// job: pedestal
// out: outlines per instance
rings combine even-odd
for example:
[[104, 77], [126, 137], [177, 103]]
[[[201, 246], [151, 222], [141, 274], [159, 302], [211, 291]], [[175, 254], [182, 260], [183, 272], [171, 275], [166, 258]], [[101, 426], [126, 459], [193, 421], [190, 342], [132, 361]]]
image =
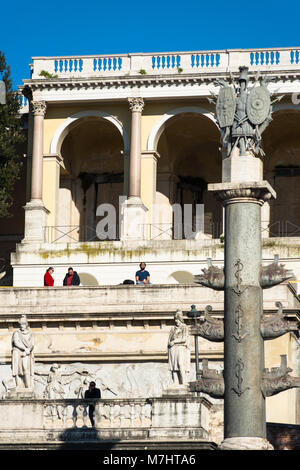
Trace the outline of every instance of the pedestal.
[[229, 182], [238, 183], [242, 181], [244, 182], [261, 181], [263, 178], [263, 164], [260, 158], [255, 157], [251, 155], [243, 156], [234, 154], [229, 157], [224, 159], [222, 162], [222, 182]]
[[142, 240], [147, 239], [147, 224], [146, 226], [147, 209], [140, 198], [136, 197], [131, 197], [124, 202], [122, 208], [121, 238], [121, 240]]
[[24, 208], [25, 210], [25, 231], [24, 238], [21, 243], [44, 243], [44, 228], [46, 225], [46, 219], [49, 212], [45, 207], [41, 200], [33, 200], [28, 202]]
[[204, 398], [197, 398], [193, 396], [179, 396], [177, 397], [161, 397], [152, 399], [152, 423], [149, 432], [149, 438], [172, 439], [186, 439], [190, 440], [197, 439], [209, 439], [208, 431], [209, 423], [209, 410], [211, 406], [210, 402]]

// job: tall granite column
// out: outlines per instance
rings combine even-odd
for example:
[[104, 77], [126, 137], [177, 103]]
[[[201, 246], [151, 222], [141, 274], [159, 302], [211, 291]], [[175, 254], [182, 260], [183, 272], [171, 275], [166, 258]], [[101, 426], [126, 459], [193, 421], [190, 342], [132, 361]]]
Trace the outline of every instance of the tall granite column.
[[145, 238], [146, 228], [145, 224], [146, 220], [147, 209], [141, 199], [141, 118], [144, 105], [144, 100], [139, 97], [128, 99], [131, 112], [131, 139], [130, 150], [129, 173], [129, 191], [128, 198], [123, 205], [122, 210], [121, 237], [122, 240], [137, 240]]
[[214, 191], [225, 207], [225, 257], [224, 270], [225, 274], [224, 299], [224, 381], [225, 385], [224, 406], [224, 441], [221, 448], [231, 447], [235, 445], [239, 446], [241, 440], [244, 446], [248, 443], [255, 448], [267, 448], [265, 416], [265, 397], [263, 393], [262, 382], [264, 363], [264, 342], [261, 332], [261, 320], [263, 313], [263, 293], [260, 281], [262, 254], [261, 219], [261, 208], [262, 204], [276, 194], [267, 181], [248, 183], [226, 183], [210, 185], [209, 189]]
[[46, 103], [43, 101], [31, 101], [31, 110], [34, 117], [33, 122], [33, 145], [32, 162], [31, 185], [31, 200], [25, 205], [25, 236], [21, 243], [44, 242], [44, 227], [46, 223], [46, 216], [49, 211], [45, 207], [42, 199], [43, 183], [43, 128], [44, 118], [46, 111]]
[[[210, 337], [211, 341], [218, 341], [224, 336], [224, 369], [223, 376], [203, 368], [202, 377], [192, 386], [198, 391], [206, 391], [213, 396], [224, 397], [224, 440], [219, 448], [244, 450], [249, 449], [266, 450], [272, 448], [266, 437], [266, 421], [265, 398], [293, 387], [300, 387], [300, 379], [287, 375], [290, 370], [286, 366], [286, 358], [282, 358], [281, 366], [269, 372], [264, 369], [264, 340], [276, 338], [292, 330], [293, 326], [288, 324], [279, 313], [266, 322], [263, 311], [263, 288], [269, 288], [290, 278], [292, 274], [276, 261], [276, 256], [273, 264], [266, 267], [262, 265], [261, 208], [264, 202], [277, 195], [269, 183], [263, 179], [263, 164], [260, 156], [265, 156], [261, 146], [261, 135], [271, 121], [272, 105], [265, 79], [248, 89], [249, 79], [247, 67], [241, 67], [237, 86], [221, 81], [214, 82], [221, 88], [216, 103], [216, 114], [221, 133], [223, 148], [222, 173], [222, 184], [208, 184], [208, 190], [213, 191], [225, 208], [225, 237], [224, 270], [214, 267], [210, 264], [209, 269], [203, 271], [204, 275], [196, 276], [196, 281], [213, 289], [224, 290], [224, 326], [214, 320]], [[198, 334], [206, 334], [204, 330]]]

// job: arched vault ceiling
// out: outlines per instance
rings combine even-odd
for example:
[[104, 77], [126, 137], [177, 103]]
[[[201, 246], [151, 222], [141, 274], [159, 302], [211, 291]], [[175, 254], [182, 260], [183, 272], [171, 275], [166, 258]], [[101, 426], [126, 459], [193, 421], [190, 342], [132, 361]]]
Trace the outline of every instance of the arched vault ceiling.
[[123, 147], [123, 140], [118, 130], [109, 122], [103, 119], [85, 119], [69, 132], [62, 145], [62, 156], [64, 160], [66, 168], [70, 174], [76, 176], [80, 173], [94, 173], [98, 174], [107, 173], [118, 173], [123, 171], [123, 158], [121, 154]]
[[190, 113], [190, 114], [181, 115], [171, 118], [162, 134], [158, 143], [158, 152], [160, 155], [158, 166], [159, 171], [172, 171], [183, 176], [200, 176], [207, 181], [220, 181], [221, 172], [220, 134], [211, 121], [206, 117], [199, 115]]
[[263, 134], [263, 148], [266, 154], [264, 158], [264, 166], [265, 170], [271, 169], [276, 166], [300, 166], [300, 111], [294, 111], [287, 111], [274, 112], [273, 116], [273, 120]]

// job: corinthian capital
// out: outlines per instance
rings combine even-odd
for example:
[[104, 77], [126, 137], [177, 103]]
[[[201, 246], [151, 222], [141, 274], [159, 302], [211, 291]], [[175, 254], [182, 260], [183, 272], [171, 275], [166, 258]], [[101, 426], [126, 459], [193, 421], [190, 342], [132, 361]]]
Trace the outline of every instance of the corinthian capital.
[[45, 115], [47, 106], [45, 101], [32, 101], [31, 104], [31, 110], [34, 116], [43, 116]]
[[144, 107], [144, 102], [143, 98], [137, 97], [133, 98], [128, 98], [129, 106], [132, 112], [142, 112]]

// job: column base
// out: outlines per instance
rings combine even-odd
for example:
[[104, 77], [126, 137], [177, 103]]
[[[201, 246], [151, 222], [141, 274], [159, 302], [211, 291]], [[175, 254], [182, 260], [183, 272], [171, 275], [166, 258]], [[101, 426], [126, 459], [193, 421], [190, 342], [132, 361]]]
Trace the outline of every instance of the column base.
[[24, 205], [25, 213], [25, 229], [24, 238], [21, 243], [44, 243], [44, 228], [46, 225], [46, 218], [49, 211], [45, 207], [42, 200], [33, 200]]
[[147, 239], [147, 233], [146, 216], [148, 210], [139, 197], [131, 197], [123, 203], [122, 210], [121, 240], [143, 240]]
[[267, 439], [256, 437], [235, 437], [233, 438], [228, 438], [223, 441], [218, 448], [218, 450], [270, 450], [274, 450], [273, 446], [269, 442]]

